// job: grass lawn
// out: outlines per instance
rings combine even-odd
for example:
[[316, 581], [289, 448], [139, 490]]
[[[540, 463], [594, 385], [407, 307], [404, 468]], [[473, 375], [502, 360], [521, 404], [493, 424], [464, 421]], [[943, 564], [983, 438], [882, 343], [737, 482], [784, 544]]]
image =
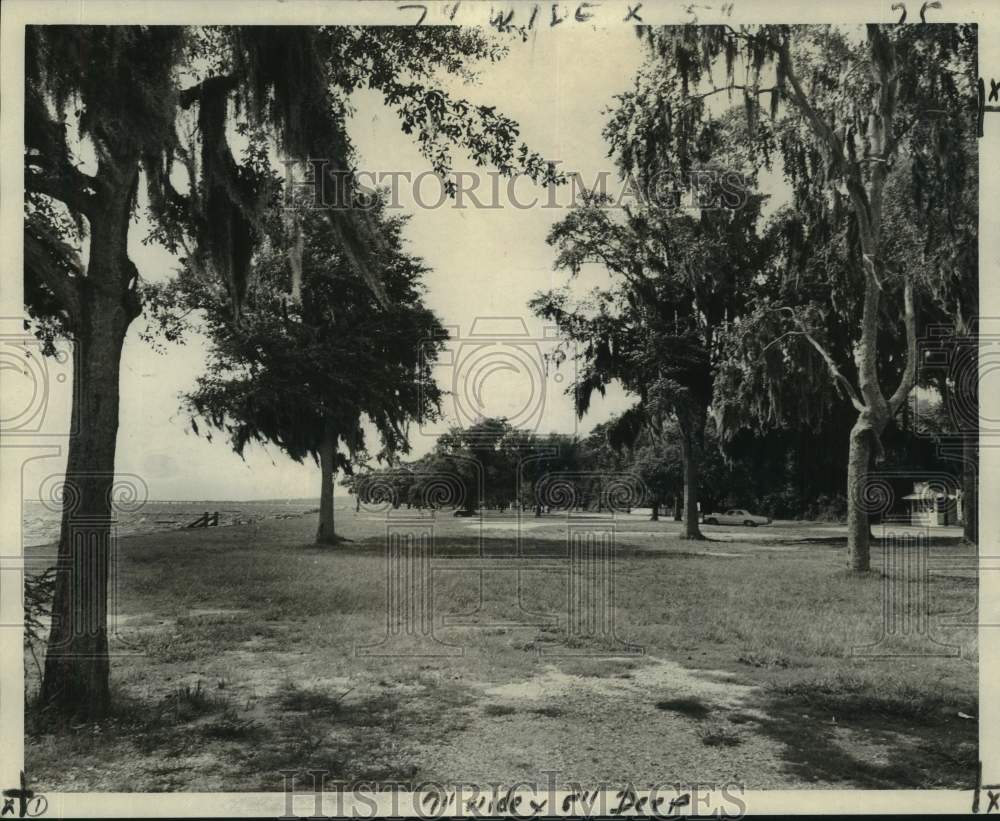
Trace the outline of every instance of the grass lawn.
[[[33, 786], [44, 791], [281, 790], [281, 770], [326, 769], [330, 779], [421, 780], [514, 783], [555, 771], [559, 781], [658, 783], [736, 780], [750, 789], [825, 787], [901, 788], [972, 787], [978, 753], [974, 551], [950, 539], [932, 543], [926, 602], [933, 637], [960, 655], [929, 657], [927, 640], [884, 643], [865, 656], [856, 649], [877, 642], [884, 628], [882, 571], [861, 578], [845, 572], [844, 541], [836, 536], [809, 539], [809, 530], [759, 529], [743, 541], [733, 530], [708, 542], [679, 541], [675, 522], [628, 517], [616, 523], [615, 597], [613, 638], [572, 630], [566, 616], [570, 575], [564, 520], [526, 518], [519, 546], [515, 516], [489, 516], [484, 525], [444, 514], [434, 520], [433, 609], [435, 639], [402, 644], [404, 656], [359, 655], [358, 647], [387, 647], [387, 575], [385, 516], [340, 510], [338, 527], [351, 541], [332, 549], [313, 546], [314, 516], [208, 530], [158, 533], [120, 540], [112, 671], [116, 714], [98, 726], [59, 726], [30, 704], [25, 765]], [[26, 661], [30, 699], [38, 685], [31, 656]], [[872, 567], [883, 568], [881, 548], [875, 547]]]

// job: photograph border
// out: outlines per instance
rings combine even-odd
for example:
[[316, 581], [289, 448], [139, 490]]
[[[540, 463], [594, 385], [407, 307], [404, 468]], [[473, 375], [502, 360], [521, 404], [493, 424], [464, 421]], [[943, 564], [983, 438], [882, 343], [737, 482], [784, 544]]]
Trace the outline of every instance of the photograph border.
[[[24, 27], [31, 24], [302, 24], [414, 25], [420, 13], [415, 7], [427, 8], [421, 25], [486, 25], [500, 9], [525, 14], [534, 0], [461, 0], [402, 0], [398, 2], [346, 0], [223, 1], [210, 3], [180, 0], [146, 2], [102, 0], [6, 0], [0, 7], [3, 117], [0, 126], [0, 317], [23, 316], [23, 258], [21, 236], [23, 217]], [[980, 507], [979, 592], [979, 788], [964, 790], [887, 790], [747, 791], [741, 795], [748, 813], [989, 813], [988, 789], [1000, 794], [1000, 630], [990, 629], [1000, 625], [1000, 505], [984, 504]], [[62, 453], [59, 441], [21, 436], [0, 440], [0, 728], [0, 787], [20, 795], [24, 765], [24, 697], [22, 592], [24, 563], [21, 514], [21, 471], [26, 460]], [[242, 816], [288, 817], [287, 795], [277, 793], [47, 793], [44, 815], [73, 817]], [[690, 24], [695, 9], [698, 24], [785, 22], [827, 24], [898, 23], [899, 3], [852, 0], [821, 4], [799, 0], [738, 0], [698, 3], [643, 1], [641, 14], [644, 24]], [[983, 158], [1000, 158], [1000, 107], [986, 107], [980, 143], [979, 279], [982, 335], [1000, 334], [1000, 211], [1000, 162], [983, 162]], [[989, 90], [991, 78], [1000, 81], [1000, 16], [984, 2], [945, 0], [937, 5], [906, 0], [910, 23], [926, 12], [928, 22], [971, 22], [979, 25], [979, 74]], [[567, 14], [567, 25], [628, 26], [627, 12], [641, 4], [634, 0], [605, 0], [593, 3], [559, 2]], [[1000, 499], [1000, 449], [981, 435], [980, 493], [983, 500]], [[394, 811], [385, 794], [355, 805], [356, 817], [370, 817]], [[981, 419], [1000, 419], [1000, 392], [981, 392]], [[308, 816], [315, 812], [311, 794], [296, 795], [293, 815]], [[18, 401], [4, 386], [0, 372], [0, 404]], [[403, 801], [396, 812], [431, 818]], [[541, 25], [534, 37], [558, 36], [558, 32]], [[585, 6], [586, 22], [574, 23], [573, 12]], [[538, 2], [544, 13], [554, 4]], [[333, 814], [332, 802], [323, 812]]]

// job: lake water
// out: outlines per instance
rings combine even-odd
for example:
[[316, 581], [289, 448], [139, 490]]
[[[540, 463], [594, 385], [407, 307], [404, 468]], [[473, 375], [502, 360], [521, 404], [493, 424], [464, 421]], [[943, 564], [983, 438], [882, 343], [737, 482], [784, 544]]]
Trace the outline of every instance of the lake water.
[[[300, 515], [318, 510], [318, 499], [280, 499], [257, 501], [201, 500], [197, 501], [148, 501], [137, 511], [117, 513], [117, 531], [120, 536], [179, 529], [206, 513], [219, 512], [219, 526], [223, 525]], [[24, 500], [22, 509], [23, 545], [28, 546], [49, 544], [58, 541], [61, 512], [37, 500]], [[336, 499], [336, 507], [353, 506], [352, 500]]]

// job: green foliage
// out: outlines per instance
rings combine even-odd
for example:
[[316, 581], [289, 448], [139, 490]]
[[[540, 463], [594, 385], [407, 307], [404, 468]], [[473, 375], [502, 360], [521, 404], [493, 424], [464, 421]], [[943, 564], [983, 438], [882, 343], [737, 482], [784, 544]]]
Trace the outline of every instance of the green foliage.
[[[224, 283], [234, 315], [238, 317], [248, 289], [252, 255], [268, 235], [264, 225], [272, 199], [274, 176], [267, 167], [268, 148], [294, 160], [326, 158], [328, 175], [351, 193], [355, 158], [346, 127], [350, 93], [363, 88], [379, 91], [437, 172], [448, 171], [453, 144], [466, 149], [477, 164], [492, 164], [508, 175], [523, 171], [539, 182], [556, 178], [553, 167], [519, 141], [517, 124], [492, 109], [451, 97], [442, 86], [443, 74], [473, 80], [470, 63], [501, 60], [506, 49], [486, 32], [445, 27], [326, 27], [31, 26], [26, 32], [26, 186], [30, 197], [40, 195], [56, 199], [76, 223], [110, 218], [100, 212], [102, 187], [109, 183], [131, 185], [142, 167], [155, 239]], [[380, 233], [367, 208], [326, 208], [324, 215], [345, 256], [383, 302], [389, 297], [377, 276]], [[37, 226], [24, 238], [32, 253], [25, 273], [38, 284], [27, 295], [37, 315], [53, 314], [52, 296], [64, 311], [72, 312], [72, 255], [50, 242], [40, 248]], [[99, 161], [96, 177], [78, 170], [82, 142], [90, 143]], [[229, 146], [235, 132], [255, 149], [238, 162]]]
[[[726, 353], [718, 338], [744, 313], [771, 248], [756, 230], [764, 198], [749, 188], [754, 179], [740, 176], [739, 158], [724, 150], [733, 135], [730, 128], [714, 124], [703, 129], [697, 164], [684, 161], [676, 168], [692, 174], [674, 180], [679, 198], [655, 199], [654, 175], [637, 174], [649, 200], [642, 208], [613, 213], [608, 198], [590, 194], [549, 232], [548, 242], [557, 249], [556, 267], [566, 269], [574, 279], [586, 264], [598, 264], [610, 275], [610, 286], [593, 290], [585, 299], [574, 298], [568, 287], [536, 296], [530, 305], [537, 314], [554, 322], [577, 349], [575, 396], [578, 415], [586, 414], [594, 390], [603, 395], [609, 383], [617, 382], [638, 401], [608, 429], [608, 442], [617, 447], [633, 445], [644, 430], [653, 437], [649, 444], [665, 463], [663, 430], [670, 420], [676, 420], [690, 510], [696, 509], [706, 416], [713, 399], [715, 377]], [[651, 481], [659, 500], [677, 488], [669, 474], [646, 465], [641, 472]], [[644, 121], [639, 127], [654, 129], [641, 137], [645, 146], [666, 138], [668, 144], [657, 148], [669, 151], [669, 138]], [[610, 139], [625, 170], [631, 162], [620, 141]], [[697, 522], [692, 516], [687, 523], [688, 536], [697, 538]], [[735, 193], [739, 202], [727, 202], [727, 196]]]
[[[751, 167], [770, 167], [776, 160], [793, 193], [792, 202], [774, 216], [768, 230], [776, 260], [756, 287], [748, 310], [721, 337], [724, 354], [716, 382], [716, 413], [726, 440], [738, 430], [802, 424], [815, 429], [850, 402], [884, 417], [875, 393], [885, 384], [907, 386], [913, 364], [905, 333], [907, 288], [915, 294], [917, 326], [955, 316], [960, 327], [976, 312], [974, 112], [967, 103], [975, 95], [977, 35], [974, 25], [913, 25], [858, 28], [817, 26], [668, 27], [644, 29], [649, 59], [606, 129], [623, 169], [647, 177], [690, 169], [703, 157], [705, 136], [719, 120], [711, 100], [742, 95], [744, 133], [736, 150]], [[859, 374], [858, 360], [873, 373]]]
[[76, 224], [70, 215], [56, 207], [49, 198], [36, 194], [30, 194], [25, 197], [24, 230], [25, 301], [29, 318], [28, 325], [36, 336], [43, 342], [46, 355], [55, 354], [55, 340], [72, 335], [73, 319], [70, 313], [51, 290], [44, 286], [43, 270], [57, 270], [59, 276], [78, 276], [84, 268], [76, 249], [84, 234], [82, 226]]
[[558, 476], [574, 486], [574, 499], [583, 506], [597, 503], [596, 482], [577, 475], [582, 471], [614, 470], [613, 464], [620, 462], [602, 442], [604, 436], [596, 435], [584, 441], [561, 434], [541, 434], [512, 427], [505, 418], [488, 418], [466, 428], [454, 427], [439, 436], [431, 453], [411, 462], [402, 462], [380, 469], [368, 469], [354, 477], [344, 480], [343, 484], [364, 503], [433, 507], [454, 507], [470, 512], [483, 508], [504, 509], [515, 503], [528, 510], [542, 503], [536, 498], [542, 478]]
[[[422, 302], [422, 262], [403, 251], [403, 219], [374, 214], [381, 225], [383, 251], [378, 258], [378, 273], [391, 300], [385, 307], [358, 278], [321, 213], [302, 211], [301, 301], [292, 298], [292, 265], [284, 249], [284, 226], [276, 220], [272, 226], [276, 234], [254, 261], [254, 284], [249, 288], [243, 318], [238, 324], [229, 312], [224, 292], [211, 280], [205, 281], [196, 268], [188, 268], [170, 288], [173, 314], [196, 312], [212, 345], [207, 371], [185, 402], [193, 414], [227, 435], [235, 450], [241, 454], [250, 442], [272, 442], [296, 460], [318, 456], [327, 424], [352, 453], [364, 450], [363, 422], [368, 420], [380, 434], [382, 447], [377, 458], [386, 458], [409, 447], [406, 429], [411, 419], [434, 418], [441, 395], [430, 373], [446, 331]], [[350, 460], [341, 453], [337, 467], [350, 471]]]

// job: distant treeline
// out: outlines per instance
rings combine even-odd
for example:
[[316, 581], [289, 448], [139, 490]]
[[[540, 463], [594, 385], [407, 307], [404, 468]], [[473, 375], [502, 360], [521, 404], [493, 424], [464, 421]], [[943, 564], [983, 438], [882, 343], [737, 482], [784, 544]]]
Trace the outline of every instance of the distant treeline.
[[[432, 452], [416, 460], [381, 466], [360, 465], [341, 482], [355, 498], [356, 507], [449, 508], [466, 511], [519, 509], [539, 515], [558, 511], [651, 508], [654, 516], [681, 517], [684, 480], [679, 435], [675, 425], [669, 422], [658, 434], [644, 433], [633, 446], [612, 447], [608, 434], [617, 420], [598, 425], [589, 435], [539, 434], [511, 426], [504, 418], [494, 418], [464, 429], [454, 428], [440, 436]], [[702, 511], [737, 505], [774, 518], [842, 521], [846, 514], [845, 482], [848, 455], [841, 445], [853, 421], [832, 422], [820, 431], [779, 429], [756, 435], [745, 431], [722, 448], [713, 424], [709, 421], [702, 463]], [[935, 434], [943, 427], [939, 402], [922, 400], [916, 421], [909, 413], [884, 434], [885, 464], [914, 475], [932, 471], [959, 472], [959, 465], [937, 456]]]

